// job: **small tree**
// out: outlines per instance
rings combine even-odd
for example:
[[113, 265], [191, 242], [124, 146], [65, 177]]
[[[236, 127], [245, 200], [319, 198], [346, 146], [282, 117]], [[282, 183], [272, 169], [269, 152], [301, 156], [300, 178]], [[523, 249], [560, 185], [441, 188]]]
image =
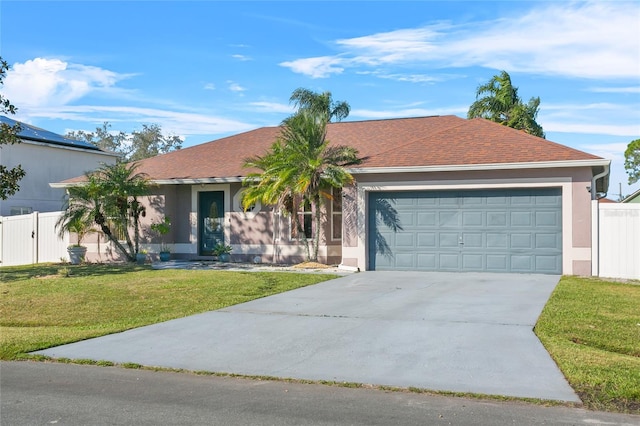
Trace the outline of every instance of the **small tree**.
[[152, 231], [156, 232], [161, 238], [161, 246], [160, 253], [169, 253], [169, 247], [165, 245], [164, 236], [170, 232], [171, 221], [169, 216], [165, 216], [165, 218], [161, 222], [153, 223], [150, 227]]
[[354, 180], [345, 167], [359, 164], [361, 160], [354, 148], [346, 146], [331, 146], [326, 138], [326, 131], [329, 115], [325, 113], [325, 109], [301, 108], [297, 113], [283, 121], [281, 135], [264, 156], [256, 156], [245, 160], [245, 167], [258, 168], [259, 172], [250, 173], [244, 181], [243, 206], [247, 208], [258, 201], [276, 206], [286, 214], [291, 214], [295, 225], [299, 230], [300, 224], [297, 219], [296, 204], [308, 202], [312, 204], [314, 211], [315, 231], [312, 238], [313, 252], [306, 243], [308, 261], [317, 261], [319, 248], [321, 217], [321, 209], [327, 199], [331, 199], [331, 188], [341, 188]]
[[637, 139], [630, 142], [627, 147], [624, 154], [625, 158], [625, 168], [628, 175], [629, 175], [628, 182], [630, 185], [635, 183], [640, 180], [640, 139]]
[[[140, 197], [148, 195], [150, 187], [146, 176], [135, 172], [136, 164], [117, 163], [113, 165], [104, 165], [96, 171], [87, 173], [85, 182], [72, 187], [68, 188], [68, 200], [63, 214], [57, 222], [58, 229], [67, 228], [75, 221], [81, 221], [89, 226], [97, 225], [106, 237], [127, 260], [132, 262], [136, 260], [136, 255], [139, 251], [140, 227], [140, 217], [145, 215], [146, 209], [140, 201]], [[120, 242], [118, 235], [123, 235], [125, 239], [125, 245]], [[133, 238], [129, 233], [133, 229]]]

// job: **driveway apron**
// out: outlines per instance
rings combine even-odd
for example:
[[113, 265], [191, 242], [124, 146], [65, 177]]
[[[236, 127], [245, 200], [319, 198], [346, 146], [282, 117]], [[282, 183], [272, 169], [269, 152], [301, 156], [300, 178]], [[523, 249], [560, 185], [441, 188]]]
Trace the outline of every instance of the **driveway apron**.
[[457, 392], [468, 392], [578, 402], [578, 398], [533, 332], [533, 327], [543, 307], [559, 280], [559, 276], [510, 274], [462, 273], [387, 272], [379, 271], [358, 273], [308, 287], [222, 309], [36, 352], [55, 358], [106, 360], [118, 363], [130, 362], [150, 366], [288, 378], [350, 382]]

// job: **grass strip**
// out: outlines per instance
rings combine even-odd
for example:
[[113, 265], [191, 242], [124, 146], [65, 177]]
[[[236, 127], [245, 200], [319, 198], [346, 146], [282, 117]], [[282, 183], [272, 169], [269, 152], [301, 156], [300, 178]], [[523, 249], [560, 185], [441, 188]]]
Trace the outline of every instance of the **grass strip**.
[[536, 333], [587, 408], [598, 410], [640, 414], [640, 285], [589, 278], [568, 276], [562, 278], [544, 309], [535, 328]]

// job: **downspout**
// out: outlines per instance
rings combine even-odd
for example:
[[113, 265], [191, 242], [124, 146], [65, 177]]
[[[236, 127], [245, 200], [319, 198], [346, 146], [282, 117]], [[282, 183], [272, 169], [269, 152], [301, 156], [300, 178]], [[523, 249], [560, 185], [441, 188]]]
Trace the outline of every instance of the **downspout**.
[[605, 177], [609, 174], [610, 164], [605, 164], [602, 172], [592, 177], [590, 190], [591, 194], [592, 226], [592, 270], [591, 272], [592, 276], [599, 276], [599, 204], [598, 199], [606, 197], [607, 193], [606, 188], [602, 195], [598, 196], [596, 185], [598, 179]]
[[606, 197], [607, 193], [606, 191], [604, 192], [602, 196], [598, 197], [598, 194], [596, 188], [596, 184], [597, 180], [609, 174], [610, 165], [608, 164], [603, 166], [603, 172], [592, 177], [591, 186], [591, 200], [595, 200]]

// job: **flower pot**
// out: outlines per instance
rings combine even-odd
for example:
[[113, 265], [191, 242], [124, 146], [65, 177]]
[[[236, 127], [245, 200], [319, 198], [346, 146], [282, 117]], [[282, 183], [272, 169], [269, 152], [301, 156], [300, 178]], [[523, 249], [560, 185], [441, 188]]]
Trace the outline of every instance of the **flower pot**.
[[84, 261], [87, 249], [86, 247], [82, 246], [71, 246], [67, 248], [70, 260], [71, 265], [77, 265]]
[[136, 263], [139, 265], [144, 265], [147, 257], [146, 253], [137, 253], [136, 256]]
[[230, 254], [226, 253], [223, 253], [218, 256], [220, 262], [229, 262], [230, 260]]
[[160, 261], [165, 262], [170, 260], [171, 254], [170, 252], [160, 252], [159, 255]]

